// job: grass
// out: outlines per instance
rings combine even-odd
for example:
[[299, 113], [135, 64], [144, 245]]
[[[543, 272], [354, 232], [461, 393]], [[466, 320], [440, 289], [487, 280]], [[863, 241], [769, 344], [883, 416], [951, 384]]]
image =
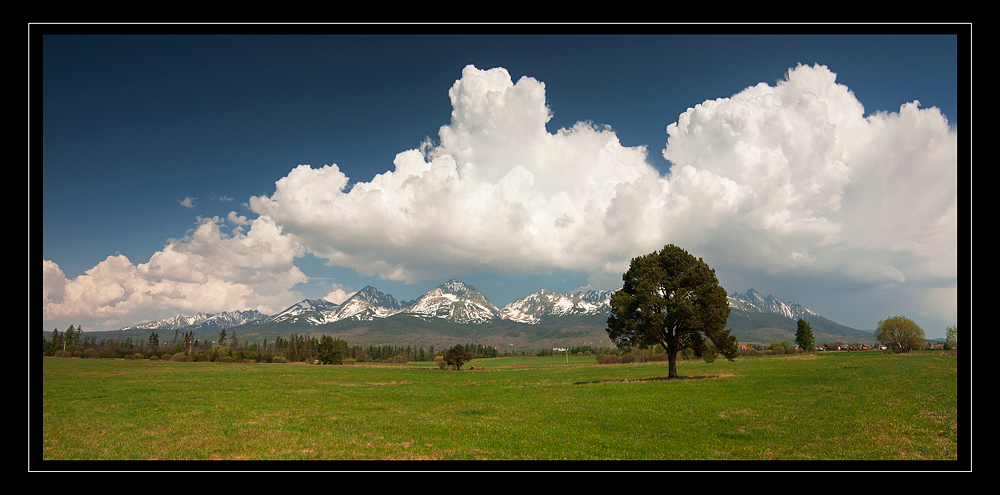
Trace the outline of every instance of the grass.
[[745, 357], [733, 362], [680, 361], [678, 367], [682, 380], [666, 380], [666, 362], [596, 366], [594, 357], [500, 358], [475, 360], [461, 371], [440, 371], [432, 362], [391, 365], [318, 366], [299, 364], [235, 364], [46, 358], [42, 361], [40, 458], [44, 460], [755, 460], [956, 460], [959, 456], [957, 357], [941, 353], [890, 355], [874, 352]]

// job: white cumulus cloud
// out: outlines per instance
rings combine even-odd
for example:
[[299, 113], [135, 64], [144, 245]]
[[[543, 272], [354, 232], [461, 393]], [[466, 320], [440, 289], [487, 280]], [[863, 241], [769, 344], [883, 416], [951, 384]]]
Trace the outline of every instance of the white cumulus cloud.
[[183, 238], [170, 240], [162, 251], [156, 252], [147, 263], [134, 264], [123, 255], [111, 256], [79, 276], [69, 280], [55, 262], [43, 259], [43, 314], [45, 320], [68, 319], [113, 325], [121, 321], [134, 322], [184, 314], [250, 309], [272, 314], [302, 298], [291, 288], [306, 281], [306, 277], [292, 262], [303, 254], [301, 246], [287, 236], [282, 235], [276, 225], [264, 218], [253, 220], [249, 232], [228, 236], [221, 231], [222, 219], [201, 218], [196, 228]]
[[826, 66], [797, 66], [773, 87], [762, 82], [730, 97], [698, 103], [668, 125], [664, 156], [673, 163], [669, 174], [661, 175], [646, 160], [646, 148], [622, 146], [613, 130], [582, 123], [550, 134], [544, 126], [552, 114], [545, 101], [545, 84], [527, 76], [514, 83], [506, 70], [466, 67], [451, 89], [452, 121], [439, 130], [439, 141], [397, 154], [391, 170], [348, 188], [349, 178], [335, 165], [298, 167], [278, 181], [273, 195], [250, 198], [251, 210], [273, 221], [315, 255], [363, 273], [407, 282], [465, 272], [541, 273], [555, 268], [591, 272], [593, 281], [617, 282], [630, 259], [673, 242], [724, 267], [770, 273], [802, 272], [873, 284], [898, 283], [910, 280], [954, 280], [957, 268], [957, 137], [937, 109], [921, 109], [915, 101], [897, 112], [865, 116], [863, 106]]

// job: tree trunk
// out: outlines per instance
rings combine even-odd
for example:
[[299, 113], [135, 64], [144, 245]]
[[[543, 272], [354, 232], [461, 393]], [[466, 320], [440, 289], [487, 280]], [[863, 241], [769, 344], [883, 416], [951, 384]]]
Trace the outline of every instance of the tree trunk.
[[669, 367], [668, 378], [679, 378], [676, 367], [676, 357], [677, 353], [675, 349], [671, 351], [668, 351], [668, 359]]
[[675, 378], [679, 378], [676, 367], [676, 359], [678, 351], [678, 347], [676, 339], [673, 335], [662, 335], [661, 333], [660, 344], [666, 351], [668, 358], [668, 379]]

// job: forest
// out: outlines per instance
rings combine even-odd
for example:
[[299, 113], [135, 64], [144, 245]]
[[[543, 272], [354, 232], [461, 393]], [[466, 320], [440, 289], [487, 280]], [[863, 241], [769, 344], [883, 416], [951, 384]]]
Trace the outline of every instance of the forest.
[[[43, 356], [103, 359], [149, 359], [179, 361], [215, 362], [277, 363], [300, 362], [327, 364], [349, 364], [359, 362], [433, 362], [444, 354], [446, 349], [437, 349], [432, 345], [426, 348], [409, 345], [352, 345], [339, 338], [291, 333], [287, 338], [278, 337], [271, 341], [265, 338], [262, 342], [241, 343], [236, 332], [228, 333], [224, 327], [215, 341], [195, 339], [193, 331], [182, 332], [178, 329], [170, 336], [162, 336], [154, 329], [147, 338], [135, 340], [131, 337], [98, 339], [96, 335], [84, 333], [81, 328], [70, 325], [63, 333], [55, 329], [48, 335], [43, 335]], [[553, 349], [538, 349], [534, 351], [501, 352], [496, 347], [472, 343], [463, 345], [472, 359], [516, 355], [553, 355]], [[599, 351], [588, 346], [575, 346], [568, 349], [571, 354], [595, 353]]]

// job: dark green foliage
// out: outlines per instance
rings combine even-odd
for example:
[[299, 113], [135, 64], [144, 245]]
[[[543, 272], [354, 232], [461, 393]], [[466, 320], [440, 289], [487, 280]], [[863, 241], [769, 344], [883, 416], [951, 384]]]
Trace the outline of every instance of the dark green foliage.
[[460, 370], [462, 365], [472, 359], [470, 354], [463, 345], [457, 344], [444, 353], [443, 357], [446, 363], [451, 366], [454, 366], [456, 370]]
[[623, 275], [624, 286], [611, 297], [611, 314], [607, 321], [607, 334], [619, 348], [630, 347], [644, 349], [660, 344], [666, 349], [669, 363], [669, 377], [676, 378], [676, 356], [681, 349], [690, 348], [700, 357], [713, 360], [717, 351], [732, 360], [739, 356], [739, 344], [725, 327], [729, 314], [729, 308], [726, 290], [720, 286], [714, 271], [701, 259], [674, 245], [667, 245], [660, 251], [632, 259], [629, 270]]
[[344, 341], [340, 339], [335, 339], [325, 334], [320, 340], [318, 348], [319, 352], [319, 359], [322, 364], [343, 364], [345, 358], [349, 357], [349, 351], [348, 344]]
[[814, 345], [814, 336], [810, 324], [802, 319], [798, 319], [797, 330], [795, 339], [798, 346], [805, 351], [811, 351]]

